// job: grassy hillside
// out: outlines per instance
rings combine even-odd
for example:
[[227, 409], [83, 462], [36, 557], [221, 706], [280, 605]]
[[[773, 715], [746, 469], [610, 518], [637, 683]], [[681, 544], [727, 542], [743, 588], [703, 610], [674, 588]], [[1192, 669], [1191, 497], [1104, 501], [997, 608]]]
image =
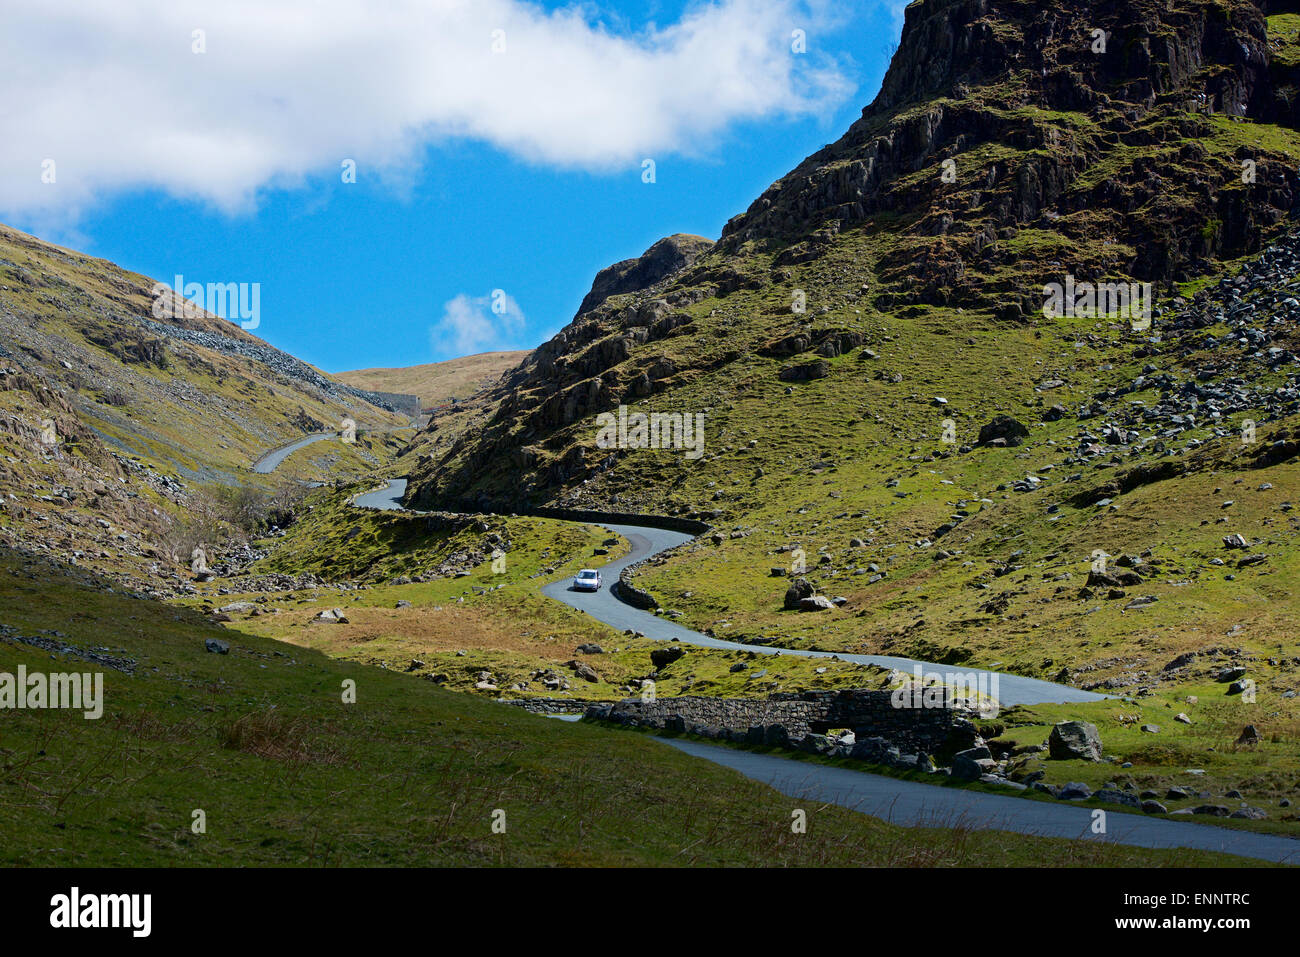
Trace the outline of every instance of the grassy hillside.
[[[307, 513], [244, 578], [218, 581], [201, 588], [190, 604], [210, 608], [251, 603], [233, 616], [243, 630], [315, 649], [336, 657], [413, 673], [445, 687], [495, 698], [551, 697], [576, 701], [616, 700], [638, 691], [641, 680], [653, 676], [659, 693], [755, 697], [783, 690], [887, 686], [888, 672], [837, 661], [790, 658], [767, 659], [753, 653], [691, 648], [684, 657], [656, 670], [650, 654], [663, 643], [619, 632], [541, 594], [541, 586], [625, 554], [626, 542], [597, 527], [531, 518], [481, 516], [431, 528], [424, 519], [354, 509], [346, 505], [361, 485], [317, 491], [309, 500]], [[338, 587], [245, 592], [267, 574], [312, 574]], [[332, 601], [344, 610], [349, 622], [324, 626], [312, 622], [315, 615]], [[580, 659], [590, 670], [581, 678], [573, 664]], [[491, 688], [477, 688], [487, 671]], [[499, 552], [504, 561], [495, 567], [491, 556]], [[594, 644], [600, 651], [578, 651]]]
[[[234, 481], [259, 454], [309, 431], [309, 419], [333, 429], [346, 414], [367, 425], [398, 425], [403, 420], [340, 388], [324, 374], [286, 356], [279, 367], [235, 353], [240, 348], [266, 345], [234, 323], [206, 313], [193, 318], [154, 318], [153, 280], [0, 226], [0, 314], [8, 360], [65, 394], [80, 416], [112, 446], [193, 481]], [[184, 333], [206, 336], [206, 340], [181, 338]]]
[[[903, 830], [831, 807], [812, 807], [809, 834], [790, 834], [791, 800], [640, 734], [545, 720], [491, 698], [618, 699], [652, 678], [660, 695], [757, 696], [805, 688], [886, 687], [894, 678], [878, 668], [696, 648], [656, 668], [657, 642], [614, 630], [540, 594], [543, 584], [623, 553], [626, 543], [600, 528], [517, 516], [531, 504], [691, 516], [714, 530], [635, 574], [666, 614], [703, 633], [778, 647], [885, 653], [998, 669], [1111, 692], [1103, 703], [1011, 709], [984, 731], [1001, 753], [1041, 743], [1053, 721], [1082, 717], [1100, 726], [1107, 762], [1019, 760], [1013, 777], [1189, 791], [1167, 809], [1247, 802], [1264, 816], [1230, 826], [1296, 831], [1300, 569], [1300, 236], [1289, 224], [1299, 187], [1297, 19], [1238, 0], [923, 1], [909, 5], [903, 40], [878, 98], [845, 135], [775, 183], [717, 241], [675, 236], [601, 273], [573, 323], [536, 351], [328, 377], [213, 315], [158, 324], [147, 279], [0, 227], [0, 670], [89, 667], [106, 672], [107, 710], [99, 722], [66, 712], [7, 711], [0, 746], [0, 857], [10, 864], [384, 864], [1079, 865], [1236, 863], [1212, 855], [1138, 850], [953, 829]], [[1067, 279], [1151, 282], [1157, 302], [1150, 327], [1119, 314], [1045, 316], [1043, 285]], [[704, 417], [700, 449], [606, 447], [596, 417], [617, 409]], [[461, 401], [407, 443], [401, 418], [371, 404], [354, 386]], [[363, 426], [356, 445], [324, 440], [293, 453], [272, 477], [248, 469], [267, 450], [347, 417]], [[349, 501], [383, 474], [409, 474], [414, 517], [358, 510]], [[807, 614], [782, 608], [793, 578], [842, 603]], [[222, 540], [219, 574], [195, 582], [189, 548]], [[1081, 23], [1109, 31], [1100, 53]]]
[[[204, 623], [194, 612], [127, 598], [8, 551], [0, 554], [0, 603], [7, 625], [0, 639], [0, 669], [52, 668], [50, 641], [65, 649], [52, 656], [66, 670], [89, 667], [106, 672], [104, 717], [88, 722], [80, 713], [20, 710], [8, 713], [0, 749], [0, 826], [6, 836], [0, 855], [6, 865], [158, 866], [273, 865], [890, 865], [1182, 865], [1243, 863], [1218, 855], [1140, 850], [988, 833], [898, 828], [833, 807], [810, 806], [808, 834], [791, 834], [792, 801], [722, 768], [689, 758], [643, 736], [557, 722], [447, 691], [413, 677], [338, 661], [307, 649]], [[109, 655], [115, 667], [85, 664], [86, 653]], [[229, 642], [228, 655], [204, 651], [209, 638]], [[355, 704], [341, 701], [346, 681], [355, 682]], [[504, 811], [505, 833], [491, 829], [496, 811]], [[195, 811], [202, 811], [207, 830], [194, 833]], [[120, 624], [106, 637], [104, 622]]]
[[[1300, 136], [1280, 101], [1297, 79], [1283, 60], [1262, 71], [1213, 31], [1228, 28], [1261, 63], [1288, 43], [1287, 20], [1264, 19], [1252, 4], [1183, 2], [1163, 7], [1072, 3], [1112, 33], [1104, 56], [1066, 33], [1042, 39], [1042, 5], [1002, 1], [975, 22], [968, 6], [930, 0], [908, 7], [908, 26], [879, 98], [845, 136], [776, 183], [690, 268], [585, 312], [511, 376], [482, 425], [440, 444], [417, 463], [408, 499], [418, 505], [546, 503], [691, 516], [715, 523], [721, 534], [642, 574], [641, 582], [695, 627], [732, 637], [779, 634], [782, 643], [995, 664], [1026, 674], [1138, 692], [1170, 680], [1163, 666], [1181, 653], [1215, 648], [1230, 629], [1236, 656], [1295, 658], [1295, 599], [1281, 586], [1295, 565], [1297, 384], [1296, 236], [1283, 233]], [[1044, 316], [1043, 285], [1069, 276], [1152, 281], [1153, 325], [1143, 330], [1119, 315]], [[599, 448], [597, 414], [622, 405], [632, 412], [704, 415], [706, 444], [699, 459], [670, 448]], [[817, 590], [849, 599], [842, 609], [808, 615], [781, 611], [793, 549], [801, 549]], [[1127, 582], [1085, 587], [1096, 552], [1128, 561]], [[1018, 423], [1010, 445], [981, 440], [1001, 415]], [[1220, 94], [1227, 76], [1241, 77], [1247, 101], [1230, 110]], [[1207, 227], [1199, 239], [1173, 225], [1170, 203]], [[979, 46], [965, 58], [933, 42], [940, 35]], [[1286, 665], [1263, 666], [1279, 694], [1289, 689]], [[1144, 169], [1162, 170], [1162, 192], [1143, 194]], [[1250, 196], [1227, 229], [1215, 210]], [[1244, 184], [1240, 159], [1249, 155], [1265, 173]], [[1250, 542], [1242, 553], [1223, 544], [1231, 533]], [[944, 181], [944, 159], [955, 158], [956, 180]], [[1281, 244], [1264, 256], [1250, 251], [1272, 238]]]
[[[1151, 577], [1142, 591], [1161, 600], [1126, 612], [1123, 599], [1079, 598], [1089, 561], [1033, 562], [1031, 574], [998, 574], [1004, 562], [969, 565], [913, 549], [915, 572], [864, 546], [808, 550], [811, 579], [822, 593], [849, 595], [848, 610], [806, 614], [779, 611], [785, 579], [748, 575], [750, 566], [779, 567], [789, 554], [763, 550], [766, 528], [718, 546], [708, 541], [639, 579], [693, 627], [721, 637], [841, 651], [882, 651], [984, 665], [1097, 688], [1118, 696], [1102, 703], [1010, 708], [989, 726], [1005, 750], [1044, 743], [1055, 720], [1087, 720], [1099, 726], [1109, 762], [1021, 760], [1012, 771], [1016, 781], [1035, 774], [1045, 783], [1131, 784], [1135, 792], [1154, 791], [1170, 812], [1212, 803], [1263, 810], [1262, 819], [1224, 821], [1230, 826], [1295, 833], [1300, 819], [1293, 807], [1300, 770], [1293, 746], [1300, 724], [1295, 692], [1296, 654], [1286, 623], [1296, 613], [1273, 571], [1254, 577], [1230, 570], [1204, 587]], [[213, 583], [194, 602], [211, 608], [239, 600], [253, 602], [234, 616], [239, 628], [346, 659], [411, 673], [445, 687], [490, 697], [616, 700], [637, 693], [642, 679], [654, 678], [658, 694], [757, 697], [781, 690], [891, 687], [896, 675], [846, 662], [690, 647], [680, 660], [656, 669], [650, 653], [664, 644], [613, 630], [539, 594], [542, 585], [622, 554], [623, 544], [597, 528], [530, 518], [480, 517], [453, 534], [432, 534], [423, 519], [347, 508], [355, 488], [317, 492], [308, 515], [254, 571], [310, 571], [338, 584], [339, 591], [245, 592], [240, 580]], [[839, 560], [874, 557], [901, 581], [852, 586]], [[1231, 692], [1219, 672], [1238, 667], [1257, 683], [1255, 701]], [[312, 623], [319, 609], [343, 607], [349, 622], [333, 626]], [[506, 565], [497, 573], [491, 567], [489, 537], [505, 545]], [[990, 594], [967, 583], [1009, 581]], [[1060, 569], [1070, 569], [1074, 586], [1062, 592]], [[757, 580], [753, 600], [735, 582]], [[977, 606], [1007, 599], [1003, 613]], [[1272, 471], [1273, 480], [1297, 487], [1289, 476]], [[1259, 740], [1238, 741], [1248, 724]], [[1025, 553], [1035, 544], [1025, 537], [1014, 544]], [[1145, 559], [1152, 566], [1165, 563], [1163, 553]], [[1188, 793], [1168, 799], [1171, 787]]]

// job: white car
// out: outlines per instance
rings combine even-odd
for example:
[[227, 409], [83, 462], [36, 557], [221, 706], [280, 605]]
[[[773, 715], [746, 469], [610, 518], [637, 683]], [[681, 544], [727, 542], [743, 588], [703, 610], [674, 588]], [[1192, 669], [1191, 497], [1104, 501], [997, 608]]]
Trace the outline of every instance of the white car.
[[573, 590], [599, 591], [602, 581], [599, 571], [592, 569], [582, 569], [573, 580]]

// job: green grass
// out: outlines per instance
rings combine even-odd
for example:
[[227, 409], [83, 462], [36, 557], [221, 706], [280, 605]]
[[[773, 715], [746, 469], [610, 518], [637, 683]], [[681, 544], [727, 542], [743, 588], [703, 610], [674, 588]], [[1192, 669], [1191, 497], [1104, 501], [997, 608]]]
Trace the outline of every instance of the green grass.
[[1293, 13], [1271, 15], [1267, 17], [1268, 37], [1273, 63], [1288, 67], [1300, 66], [1300, 15]]
[[[7, 553], [0, 555], [0, 602], [6, 621], [23, 634], [57, 629], [74, 645], [104, 647], [135, 662], [135, 674], [107, 671], [105, 716], [96, 722], [65, 711], [15, 711], [7, 715], [0, 750], [0, 824], [6, 836], [0, 858], [10, 866], [647, 865], [1178, 865], [1248, 863], [1218, 855], [1135, 849], [957, 830], [899, 828], [834, 807], [793, 801], [727, 770], [689, 758], [647, 738], [554, 722], [397, 674], [344, 662], [257, 636], [206, 625], [191, 612], [105, 593]], [[71, 670], [81, 661], [0, 641], [0, 668]], [[800, 806], [809, 812], [808, 834], [790, 833], [791, 811]], [[229, 656], [207, 653], [202, 643], [212, 636], [231, 642]], [[342, 703], [344, 681], [356, 682], [356, 704]], [[505, 811], [506, 833], [492, 833], [493, 814]], [[191, 831], [196, 809], [206, 816], [206, 834]]]

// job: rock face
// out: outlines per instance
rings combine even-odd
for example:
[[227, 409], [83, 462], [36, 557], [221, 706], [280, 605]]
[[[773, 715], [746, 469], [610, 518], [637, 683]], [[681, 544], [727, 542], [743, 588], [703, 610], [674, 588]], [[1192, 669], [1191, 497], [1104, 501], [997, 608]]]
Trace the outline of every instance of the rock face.
[[1048, 744], [1050, 757], [1054, 759], [1079, 759], [1091, 761], [1100, 761], [1102, 754], [1102, 745], [1097, 727], [1091, 723], [1075, 721], [1069, 721], [1056, 724], [1049, 735]]
[[636, 292], [650, 287], [694, 263], [698, 257], [714, 245], [713, 241], [704, 237], [687, 234], [674, 234], [655, 243], [639, 257], [619, 262], [600, 271], [594, 279], [591, 290], [584, 298], [578, 310], [579, 314], [590, 311], [610, 296]]
[[[321, 375], [318, 371], [306, 363], [258, 340], [168, 324], [151, 319], [140, 319], [141, 325], [163, 337], [159, 342], [180, 341], [200, 346], [223, 354], [248, 359], [263, 365], [275, 374], [311, 386], [334, 398], [355, 397], [381, 408], [396, 411], [405, 404], [402, 400], [407, 398], [359, 389]], [[312, 426], [303, 428], [304, 432], [319, 431], [325, 424], [308, 418]]]
[[[1118, 138], [1126, 141], [1144, 121], [1163, 114], [1162, 99], [1196, 101], [1198, 113], [1294, 119], [1294, 106], [1281, 95], [1291, 69], [1271, 68], [1262, 12], [1250, 2], [1235, 3], [1230, 18], [1207, 2], [1121, 2], [1117, 0], [1020, 5], [1002, 0], [928, 0], [908, 6], [900, 45], [876, 99], [841, 140], [811, 156], [726, 226], [718, 247], [725, 251], [764, 237], [804, 238], [828, 218], [844, 229], [884, 209], [934, 209], [929, 221], [936, 242], [916, 251], [929, 268], [911, 271], [920, 284], [900, 294], [905, 301], [934, 303], [953, 298], [955, 289], [980, 284], [975, 267], [996, 239], [996, 230], [1037, 220], [1045, 211], [1068, 215], [1103, 198], [1114, 204], [1111, 222], [1119, 224], [1144, 190], [1138, 163], [1095, 191], [1076, 191], [1074, 181], [1107, 147], [1092, 135], [1068, 134], [1049, 125], [1010, 123], [989, 110], [1013, 70], [1018, 102], [1053, 109], [1119, 113]], [[895, 184], [910, 171], [952, 157], [960, 184], [963, 154], [977, 143], [1039, 144], [1046, 153], [1038, 161], [999, 171], [967, 195], [978, 204], [978, 216], [955, 215], [940, 203], [942, 180]], [[1187, 210], [1157, 224], [1120, 226], [1139, 250], [1135, 270], [1149, 278], [1173, 277], [1181, 263], [1202, 254], [1204, 241], [1191, 235], [1214, 213]], [[1270, 210], [1246, 214], [1218, 243], [1247, 242], [1291, 203], [1297, 184], [1293, 171], [1270, 180]], [[1187, 151], [1193, 167], [1175, 175], [1180, 189], [1211, 178], [1209, 154]], [[1105, 53], [1076, 36], [1081, 22], [1107, 31]], [[903, 274], [909, 266], [901, 255], [889, 264]], [[819, 243], [805, 239], [807, 251], [816, 256]], [[1212, 62], [1223, 72], [1204, 70]]]

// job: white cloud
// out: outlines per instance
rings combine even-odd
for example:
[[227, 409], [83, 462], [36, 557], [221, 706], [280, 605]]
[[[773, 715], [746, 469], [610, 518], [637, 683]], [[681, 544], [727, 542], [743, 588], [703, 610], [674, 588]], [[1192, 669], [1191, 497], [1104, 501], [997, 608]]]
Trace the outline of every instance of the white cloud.
[[517, 302], [501, 290], [494, 290], [487, 296], [473, 297], [466, 294], [459, 294], [444, 304], [443, 315], [431, 331], [431, 342], [435, 355], [450, 357], [467, 355], [481, 352], [521, 348], [519, 336], [525, 329], [525, 316]]
[[[842, 102], [853, 87], [814, 42], [823, 1], [719, 0], [692, 8], [678, 22], [627, 35], [613, 33], [581, 7], [549, 12], [522, 0], [124, 0], [101, 4], [80, 0], [0, 1], [0, 87], [5, 91], [0, 156], [0, 212], [75, 214], [126, 188], [155, 187], [232, 212], [251, 208], [259, 189], [300, 185], [308, 175], [338, 176], [343, 159], [356, 159], [360, 175], [410, 176], [426, 144], [459, 137], [483, 141], [536, 164], [593, 169], [639, 166], [641, 158], [696, 152], [736, 120], [820, 112]], [[791, 31], [808, 30], [810, 54], [791, 55]], [[56, 161], [56, 183], [42, 183], [42, 162]], [[205, 31], [206, 53], [192, 53], [193, 30]], [[495, 30], [504, 30], [505, 52], [492, 52]]]

